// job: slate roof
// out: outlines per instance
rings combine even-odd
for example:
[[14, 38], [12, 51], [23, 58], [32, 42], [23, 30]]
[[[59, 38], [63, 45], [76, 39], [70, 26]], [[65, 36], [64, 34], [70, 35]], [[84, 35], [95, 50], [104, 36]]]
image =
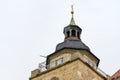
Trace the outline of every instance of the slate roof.
[[60, 50], [64, 48], [69, 48], [78, 49], [82, 49], [90, 51], [89, 47], [84, 44], [81, 40], [68, 40], [66, 41], [65, 41], [61, 43], [59, 43], [56, 47], [56, 51]]

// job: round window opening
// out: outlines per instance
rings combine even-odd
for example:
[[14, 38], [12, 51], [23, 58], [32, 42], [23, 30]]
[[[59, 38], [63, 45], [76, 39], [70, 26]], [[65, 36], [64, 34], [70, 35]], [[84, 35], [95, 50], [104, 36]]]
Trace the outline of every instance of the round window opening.
[[58, 77], [55, 77], [51, 78], [51, 80], [59, 80], [59, 78]]

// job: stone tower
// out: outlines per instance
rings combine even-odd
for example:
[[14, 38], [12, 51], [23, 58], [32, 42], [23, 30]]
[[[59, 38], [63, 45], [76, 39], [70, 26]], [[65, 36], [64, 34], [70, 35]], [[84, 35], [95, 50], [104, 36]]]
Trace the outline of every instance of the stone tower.
[[30, 76], [29, 80], [107, 80], [107, 77], [105, 73], [98, 68], [99, 62], [100, 60], [90, 51], [89, 47], [85, 45], [82, 41], [80, 36], [82, 31], [82, 29], [77, 25], [75, 23], [73, 15], [74, 14], [73, 7], [72, 5], [72, 12], [71, 10], [72, 17], [69, 25], [65, 27], [63, 32], [65, 36], [64, 41], [56, 46], [56, 48], [55, 52], [47, 56], [47, 60], [43, 63], [39, 64], [39, 69], [36, 69], [31, 72], [31, 78]]

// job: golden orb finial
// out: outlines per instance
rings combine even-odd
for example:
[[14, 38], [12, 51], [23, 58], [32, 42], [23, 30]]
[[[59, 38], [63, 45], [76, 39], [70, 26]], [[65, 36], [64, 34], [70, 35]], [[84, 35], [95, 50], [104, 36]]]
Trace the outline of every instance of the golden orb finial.
[[73, 16], [74, 12], [73, 8], [74, 4], [73, 3], [71, 6], [71, 13]]
[[74, 12], [73, 8], [74, 4], [72, 4], [71, 7], [71, 11], [72, 17], [70, 23], [70, 25], [76, 25], [73, 17]]

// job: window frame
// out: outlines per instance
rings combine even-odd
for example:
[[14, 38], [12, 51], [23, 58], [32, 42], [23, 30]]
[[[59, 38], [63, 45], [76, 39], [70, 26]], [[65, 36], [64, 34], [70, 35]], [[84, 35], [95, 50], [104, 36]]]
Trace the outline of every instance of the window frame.
[[60, 58], [55, 61], [55, 65], [59, 65], [63, 63], [64, 59], [63, 61], [63, 57], [61, 58]]

